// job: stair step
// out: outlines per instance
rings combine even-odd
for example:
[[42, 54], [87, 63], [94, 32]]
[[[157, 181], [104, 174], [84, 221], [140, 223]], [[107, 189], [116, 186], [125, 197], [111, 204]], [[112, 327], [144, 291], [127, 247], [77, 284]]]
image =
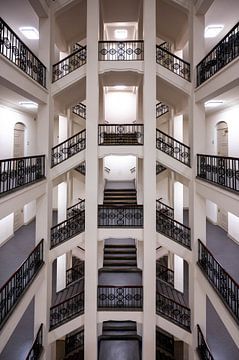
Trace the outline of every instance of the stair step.
[[117, 253], [113, 254], [111, 253], [109, 254], [104, 254], [104, 260], [111, 260], [109, 259], [116, 260], [135, 260], [136, 262], [136, 255], [134, 252], [133, 254], [123, 253], [124, 254]]
[[119, 249], [119, 250], [123, 248], [124, 249], [136, 249], [135, 246], [136, 245], [128, 244], [108, 244], [103, 247], [106, 249]]
[[137, 327], [135, 323], [136, 322], [126, 321], [107, 321], [103, 323], [103, 331], [108, 330], [127, 330], [131, 330], [137, 331]]
[[133, 248], [132, 249], [130, 248], [118, 248], [120, 249], [114, 248], [109, 248], [105, 247], [104, 249], [104, 253], [105, 255], [112, 254], [112, 255], [117, 254], [135, 254], [136, 256], [136, 248], [131, 247]]
[[110, 267], [112, 266], [106, 265], [108, 266], [100, 269], [99, 268], [99, 272], [114, 272], [112, 273], [121, 272], [130, 272], [128, 273], [135, 272], [142, 272], [142, 270], [136, 267], [120, 266], [121, 267], [114, 266]]
[[135, 260], [119, 260], [115, 259], [117, 260], [109, 259], [110, 260], [106, 259], [106, 261], [104, 258], [104, 266], [110, 265], [110, 266], [114, 265], [119, 266], [137, 266], [137, 261]]

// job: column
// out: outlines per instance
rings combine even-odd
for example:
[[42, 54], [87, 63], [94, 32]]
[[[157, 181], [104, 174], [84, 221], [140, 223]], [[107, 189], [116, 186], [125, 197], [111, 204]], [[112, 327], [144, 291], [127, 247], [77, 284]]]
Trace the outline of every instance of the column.
[[143, 328], [143, 360], [155, 359], [156, 310], [156, 217], [156, 176], [155, 172], [156, 160], [156, 119], [155, 112], [156, 90], [156, 63], [155, 59], [156, 43], [156, 4], [155, 0], [144, 1], [143, 18], [144, 48], [144, 75], [143, 98], [144, 130], [144, 167], [143, 171], [144, 191], [144, 260], [143, 275], [144, 297]]

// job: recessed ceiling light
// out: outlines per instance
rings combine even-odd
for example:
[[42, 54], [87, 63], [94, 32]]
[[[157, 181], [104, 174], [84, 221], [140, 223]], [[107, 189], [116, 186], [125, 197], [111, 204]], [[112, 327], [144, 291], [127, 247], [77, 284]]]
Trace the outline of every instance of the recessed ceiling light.
[[40, 39], [39, 38], [39, 33], [37, 29], [33, 27], [20, 27], [19, 29], [27, 39], [34, 40]]
[[25, 107], [25, 108], [34, 109], [38, 108], [38, 104], [30, 101], [22, 101], [18, 103], [20, 104], [18, 105]]
[[128, 35], [128, 31], [125, 29], [116, 29], [114, 32], [115, 38], [118, 40], [124, 40], [126, 39]]
[[212, 101], [207, 101], [205, 104], [206, 107], [215, 107], [219, 106], [223, 104], [223, 101], [221, 100], [210, 100]]
[[205, 28], [204, 37], [207, 38], [211, 38], [215, 37], [223, 30], [224, 26], [225, 25], [209, 25]]
[[114, 86], [114, 90], [122, 91], [127, 89], [127, 87], [123, 85], [116, 85], [118, 86]]

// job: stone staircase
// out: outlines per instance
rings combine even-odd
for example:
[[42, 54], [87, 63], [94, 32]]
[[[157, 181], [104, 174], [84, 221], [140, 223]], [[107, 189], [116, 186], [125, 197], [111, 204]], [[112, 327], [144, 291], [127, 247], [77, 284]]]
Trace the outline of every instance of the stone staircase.
[[104, 192], [104, 205], [137, 205], [137, 193], [135, 189], [105, 189]]
[[104, 269], [107, 269], [113, 271], [122, 271], [135, 270], [137, 267], [137, 255], [135, 241], [134, 239], [106, 239], [104, 247], [104, 256], [103, 265]]

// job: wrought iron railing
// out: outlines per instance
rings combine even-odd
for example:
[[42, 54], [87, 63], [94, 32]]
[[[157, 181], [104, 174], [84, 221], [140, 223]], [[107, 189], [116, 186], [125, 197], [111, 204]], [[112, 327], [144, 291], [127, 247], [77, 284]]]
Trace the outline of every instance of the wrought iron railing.
[[156, 175], [158, 175], [165, 170], [166, 170], [166, 167], [165, 167], [158, 162], [156, 162]]
[[239, 158], [231, 157], [226, 157], [213, 155], [197, 154], [197, 176], [201, 179], [206, 180], [224, 188], [226, 188], [226, 190], [230, 190], [238, 192], [239, 190]]
[[99, 58], [98, 56], [99, 61], [121, 61], [144, 60], [144, 44], [143, 40], [134, 40], [132, 41], [99, 41]]
[[191, 319], [191, 312], [189, 308], [183, 305], [182, 305], [175, 301], [157, 292], [156, 295], [156, 313], [161, 316], [169, 320], [188, 331], [190, 331], [191, 325], [190, 327]]
[[28, 185], [43, 179], [45, 178], [45, 155], [40, 155], [38, 156], [33, 156], [18, 158], [12, 158], [8, 159], [0, 160], [0, 196], [9, 192], [13, 190], [16, 190], [25, 185]]
[[167, 216], [159, 211], [156, 211], [156, 231], [171, 239], [183, 246], [189, 249], [191, 249], [191, 232], [190, 228], [179, 222]]
[[41, 240], [28, 257], [23, 263], [7, 281], [0, 289], [0, 328], [1, 328], [12, 312], [15, 307], [30, 285], [38, 273], [44, 263], [43, 258], [43, 240]]
[[85, 64], [86, 64], [87, 53], [86, 46], [84, 47], [79, 49], [57, 63], [53, 65], [52, 74], [52, 82], [54, 82], [62, 78]]
[[77, 214], [58, 224], [51, 228], [51, 249], [70, 239], [78, 234], [82, 233], [85, 229], [85, 211], [81, 211], [81, 212]]
[[156, 104], [156, 118], [158, 118], [167, 113], [168, 111], [169, 113], [169, 106], [165, 104], [164, 104], [161, 102], [160, 102]]
[[113, 205], [98, 205], [98, 227], [112, 227], [117, 228], [126, 227], [143, 228], [143, 205], [125, 205], [121, 206]]
[[228, 273], [214, 257], [207, 247], [199, 240], [198, 243], [198, 264], [203, 273], [218, 294], [221, 299], [234, 317], [238, 323], [239, 321], [239, 285]]
[[84, 262], [82, 261], [81, 263], [71, 268], [66, 271], [66, 285], [68, 286], [73, 283], [73, 282], [78, 280], [84, 277]]
[[41, 85], [41, 86], [46, 87], [46, 67], [42, 63], [24, 43], [20, 39], [12, 29], [6, 24], [4, 20], [0, 16], [0, 54], [7, 58], [9, 60], [26, 74]]
[[199, 326], [198, 324], [197, 327], [197, 349], [199, 356], [201, 360], [214, 360], [213, 356], [212, 356], [211, 352], [207, 343]]
[[121, 310], [121, 309], [133, 311], [141, 311], [143, 308], [143, 286], [98, 286], [98, 309], [101, 310]]
[[76, 105], [72, 108], [72, 112], [77, 115], [84, 119], [85, 121], [86, 119], [86, 105], [82, 104], [84, 103], [80, 103]]
[[41, 324], [35, 339], [31, 349], [30, 350], [25, 360], [39, 360], [41, 356], [43, 349], [43, 324]]
[[[85, 211], [85, 200], [80, 200], [80, 201], [72, 206], [67, 208], [67, 219], [68, 219], [76, 215], [80, 215], [81, 213]], [[84, 217], [84, 214], [83, 215]]]
[[190, 64], [172, 53], [159, 45], [156, 45], [156, 62], [171, 71], [184, 79], [188, 81], [190, 81]]
[[235, 59], [239, 54], [239, 23], [237, 23], [224, 37], [203, 59], [197, 66], [197, 87], [203, 83], [210, 78], [225, 66]]
[[76, 167], [75, 170], [79, 172], [80, 173], [85, 176], [86, 174], [86, 165], [85, 161], [83, 162]]
[[174, 271], [161, 264], [158, 260], [156, 263], [156, 277], [168, 283], [169, 285], [174, 286]]
[[158, 150], [160, 150], [170, 156], [184, 164], [190, 167], [190, 147], [186, 145], [172, 137], [166, 134], [160, 130], [156, 128], [156, 146]]
[[98, 125], [98, 144], [101, 145], [143, 145], [144, 141], [144, 126], [141, 124], [106, 124], [102, 125]]
[[84, 347], [84, 329], [81, 329], [73, 334], [66, 335], [65, 342], [65, 356], [72, 352], [74, 352], [76, 349]]
[[171, 207], [160, 201], [160, 199], [158, 200], [156, 200], [156, 210], [159, 211], [165, 215], [166, 215], [171, 218], [174, 218], [174, 209]]
[[164, 332], [166, 331], [159, 330], [159, 328], [157, 328], [156, 331], [156, 347], [161, 349], [169, 353], [173, 356], [174, 354], [174, 338], [171, 334]]
[[50, 330], [52, 330], [71, 320], [77, 316], [84, 313], [84, 291], [82, 291], [77, 294], [50, 308]]
[[57, 165], [78, 153], [86, 148], [86, 131], [85, 129], [69, 138], [63, 142], [57, 145], [52, 148], [52, 152], [51, 167], [53, 167]]

